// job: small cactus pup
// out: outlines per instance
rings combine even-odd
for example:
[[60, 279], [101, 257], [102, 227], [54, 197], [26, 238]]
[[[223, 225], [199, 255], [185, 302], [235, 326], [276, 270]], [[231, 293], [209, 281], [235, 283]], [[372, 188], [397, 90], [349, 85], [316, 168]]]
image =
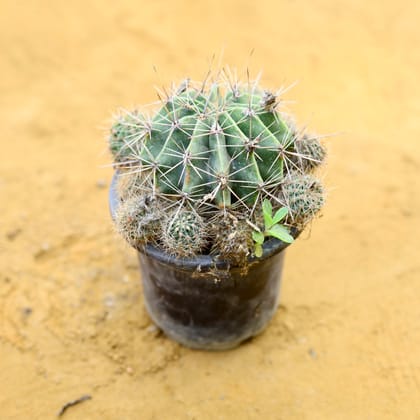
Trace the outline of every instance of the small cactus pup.
[[115, 222], [117, 230], [126, 240], [131, 246], [137, 249], [141, 249], [145, 244], [155, 242], [157, 231], [157, 227], [162, 216], [155, 199], [147, 195], [133, 196], [122, 202], [117, 211], [115, 217]]
[[174, 214], [170, 214], [163, 219], [162, 230], [162, 244], [165, 250], [169, 253], [179, 257], [190, 257], [199, 254], [206, 244], [206, 229], [202, 217], [193, 211], [181, 210], [177, 210]]
[[138, 145], [140, 138], [138, 137], [144, 135], [141, 129], [145, 126], [141, 116], [136, 109], [132, 112], [119, 115], [111, 128], [109, 138], [109, 149], [113, 156], [115, 162], [122, 163], [127, 162], [129, 157]]
[[288, 210], [288, 214], [289, 224], [293, 225], [301, 229], [320, 211], [324, 203], [324, 192], [321, 182], [309, 174], [302, 174], [297, 172], [293, 172], [286, 179], [282, 187], [283, 200]]
[[[277, 293], [284, 248], [291, 243], [319, 212], [324, 204], [324, 190], [314, 171], [325, 161], [326, 151], [319, 138], [299, 129], [290, 116], [283, 112], [281, 94], [259, 87], [259, 81], [241, 82], [224, 70], [205, 78], [204, 82], [192, 82], [189, 78], [158, 97], [161, 101], [153, 108], [119, 112], [112, 125], [109, 136], [109, 148], [114, 160], [115, 175], [110, 197], [111, 207], [117, 230], [131, 246], [139, 251], [147, 306], [152, 318], [168, 335], [191, 347], [219, 349], [232, 347], [242, 340], [258, 333], [272, 316], [277, 301], [273, 293]], [[249, 291], [239, 296], [238, 285]], [[218, 293], [216, 287], [223, 287], [223, 298]], [[258, 296], [259, 303], [256, 307], [252, 296]], [[235, 306], [243, 300], [242, 310]]]

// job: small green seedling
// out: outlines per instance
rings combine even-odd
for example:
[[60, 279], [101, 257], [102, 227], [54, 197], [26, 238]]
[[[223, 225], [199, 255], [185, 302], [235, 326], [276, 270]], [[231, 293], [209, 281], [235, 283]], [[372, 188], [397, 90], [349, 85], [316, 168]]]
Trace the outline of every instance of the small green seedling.
[[261, 257], [263, 253], [263, 249], [262, 246], [266, 237], [274, 237], [286, 243], [291, 243], [295, 240], [290, 234], [288, 228], [278, 222], [283, 220], [288, 213], [288, 209], [285, 207], [278, 209], [274, 215], [271, 202], [266, 198], [263, 202], [262, 206], [264, 222], [264, 233], [260, 229], [252, 231], [252, 237], [255, 243], [254, 253], [256, 257]]

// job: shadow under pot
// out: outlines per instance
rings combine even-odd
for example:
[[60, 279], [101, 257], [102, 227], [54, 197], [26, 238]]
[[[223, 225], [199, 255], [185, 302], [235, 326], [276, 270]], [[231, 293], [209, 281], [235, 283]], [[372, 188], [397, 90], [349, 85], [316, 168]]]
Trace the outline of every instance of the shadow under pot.
[[[215, 260], [211, 255], [202, 255], [192, 258], [176, 258], [153, 246], [147, 245], [141, 250], [137, 250], [138, 255], [146, 309], [154, 323], [169, 337], [190, 348], [209, 350], [226, 350], [236, 347], [242, 342], [262, 332], [274, 314], [278, 306], [280, 285], [285, 249], [289, 245], [277, 239], [273, 238], [263, 243], [263, 255], [259, 258], [250, 258], [247, 273], [240, 267], [230, 267], [225, 261]], [[117, 172], [110, 187], [109, 202], [111, 215], [114, 220], [120, 201], [116, 191]]]

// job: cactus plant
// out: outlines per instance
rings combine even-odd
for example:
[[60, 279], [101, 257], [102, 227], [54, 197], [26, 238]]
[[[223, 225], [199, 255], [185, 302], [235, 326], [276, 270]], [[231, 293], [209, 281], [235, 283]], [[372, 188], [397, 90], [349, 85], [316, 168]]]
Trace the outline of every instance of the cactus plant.
[[297, 152], [293, 159], [293, 160], [303, 172], [310, 172], [318, 166], [323, 162], [326, 156], [326, 152], [324, 146], [323, 148], [316, 136], [311, 137], [306, 134], [304, 134], [301, 138], [297, 138], [294, 143], [294, 147]]
[[136, 151], [139, 144], [139, 141], [144, 134], [142, 129], [144, 126], [144, 122], [140, 113], [136, 109], [133, 112], [120, 115], [117, 118], [111, 129], [109, 139], [109, 147], [115, 161], [121, 163], [127, 161], [132, 154]]
[[201, 217], [196, 213], [192, 211], [181, 210], [177, 210], [165, 218], [164, 219], [162, 225], [162, 243], [166, 251], [169, 253], [179, 257], [188, 257], [196, 255], [203, 249], [206, 244], [206, 234], [205, 225]]
[[144, 244], [154, 241], [158, 232], [158, 225], [162, 215], [155, 198], [149, 195], [145, 194], [146, 195], [132, 196], [121, 203], [116, 214], [116, 226], [117, 230], [127, 241], [133, 248], [141, 249]]
[[302, 229], [308, 221], [312, 219], [317, 212], [321, 209], [324, 203], [324, 192], [321, 183], [315, 178], [309, 174], [302, 174], [293, 172], [284, 183], [282, 187], [282, 194], [285, 205], [289, 210], [289, 223]]
[[[288, 117], [278, 110], [281, 100], [276, 94], [260, 88], [257, 82], [239, 83], [219, 74], [210, 82], [194, 83], [187, 79], [164, 99], [152, 117], [143, 116], [137, 111], [120, 115], [111, 128], [109, 146], [120, 174], [131, 176], [131, 183], [121, 175], [120, 196], [123, 200], [138, 196], [152, 197], [167, 216], [157, 228], [154, 216], [150, 220], [156, 233], [142, 231], [134, 242], [145, 243], [153, 236], [161, 239], [156, 244], [179, 258], [201, 254], [208, 244], [213, 253], [237, 263], [252, 253], [252, 225], [257, 231], [261, 225], [263, 202], [269, 200], [274, 208], [286, 206], [290, 213], [286, 219], [288, 227], [295, 226], [301, 229], [319, 210], [323, 203], [322, 190], [319, 183], [306, 175], [325, 160], [325, 150], [317, 138], [298, 133]], [[132, 227], [123, 216], [119, 231], [132, 243]], [[239, 237], [241, 245], [236, 254], [228, 242]], [[148, 210], [144, 205], [138, 215], [143, 211], [143, 229]], [[227, 227], [222, 232], [219, 223]], [[127, 204], [127, 210], [133, 207]]]

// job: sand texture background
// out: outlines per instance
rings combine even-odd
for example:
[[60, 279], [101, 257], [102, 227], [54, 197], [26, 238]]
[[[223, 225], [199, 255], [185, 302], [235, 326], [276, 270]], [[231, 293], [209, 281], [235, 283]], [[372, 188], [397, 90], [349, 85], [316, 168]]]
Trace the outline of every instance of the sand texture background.
[[[420, 260], [419, 256], [420, 166], [420, 3], [416, 1], [316, 0], [274, 1], [24, 1], [1, 0], [0, 20], [0, 162], [0, 419], [54, 419], [63, 404], [87, 394], [93, 398], [67, 409], [62, 418], [111, 420], [130, 419], [420, 419]], [[223, 48], [223, 62], [243, 72], [248, 64], [252, 76], [263, 68], [262, 84], [269, 88], [299, 82], [285, 97], [299, 122], [315, 132], [338, 135], [328, 138], [330, 153], [324, 178], [330, 192], [323, 216], [287, 252], [280, 308], [266, 332], [234, 351], [214, 353], [187, 350], [158, 333], [145, 312], [135, 253], [114, 233], [107, 208], [107, 190], [112, 174], [104, 133], [114, 109], [155, 101], [154, 85], [166, 85], [187, 76], [197, 79], [204, 77], [213, 53], [219, 59]]]

